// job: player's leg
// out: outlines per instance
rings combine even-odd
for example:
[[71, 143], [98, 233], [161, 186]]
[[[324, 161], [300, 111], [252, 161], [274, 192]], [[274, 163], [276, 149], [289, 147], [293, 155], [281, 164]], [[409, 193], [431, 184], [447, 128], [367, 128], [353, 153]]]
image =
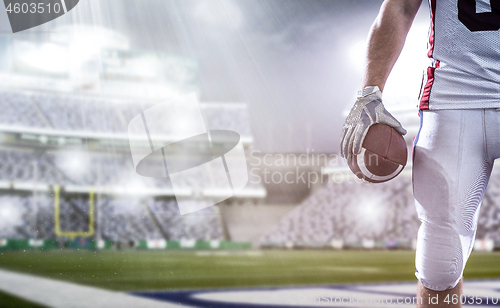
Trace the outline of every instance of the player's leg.
[[421, 285], [418, 296], [422, 297], [424, 303], [419, 307], [439, 307], [434, 303], [429, 304], [429, 294], [438, 295], [439, 303], [444, 303], [446, 307], [460, 307], [459, 303], [453, 306], [454, 299], [461, 296], [461, 289], [459, 285], [466, 262], [472, 250], [479, 208], [493, 165], [486, 146], [485, 125], [485, 110], [441, 110], [421, 112], [421, 129], [415, 141], [414, 152], [413, 176], [414, 194], [418, 216], [422, 223], [418, 232], [416, 258], [416, 275]]

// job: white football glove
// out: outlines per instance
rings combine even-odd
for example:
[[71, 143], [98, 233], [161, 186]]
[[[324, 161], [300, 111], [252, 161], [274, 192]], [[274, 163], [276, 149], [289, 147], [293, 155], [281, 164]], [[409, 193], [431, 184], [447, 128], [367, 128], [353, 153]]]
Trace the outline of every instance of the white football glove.
[[344, 124], [341, 137], [341, 156], [345, 158], [349, 161], [353, 154], [357, 155], [361, 153], [361, 147], [369, 128], [376, 123], [386, 124], [396, 129], [401, 135], [405, 135], [407, 131], [402, 127], [401, 123], [392, 116], [385, 108], [382, 102], [382, 94], [377, 86], [370, 86], [358, 92], [357, 99], [348, 116]]

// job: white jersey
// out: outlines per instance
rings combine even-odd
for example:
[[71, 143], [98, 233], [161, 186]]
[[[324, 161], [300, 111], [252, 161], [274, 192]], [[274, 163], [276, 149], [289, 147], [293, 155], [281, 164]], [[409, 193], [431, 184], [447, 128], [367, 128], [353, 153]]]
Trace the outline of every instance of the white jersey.
[[500, 108], [500, 0], [429, 0], [431, 11], [431, 28], [429, 34], [429, 50], [428, 55], [432, 60], [432, 64], [427, 70], [421, 93], [420, 109], [463, 109], [486, 108]]

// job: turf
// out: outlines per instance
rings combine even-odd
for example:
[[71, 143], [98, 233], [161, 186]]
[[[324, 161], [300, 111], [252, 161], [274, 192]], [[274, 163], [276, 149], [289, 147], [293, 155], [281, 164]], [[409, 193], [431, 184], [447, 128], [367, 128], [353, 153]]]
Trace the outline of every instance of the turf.
[[46, 307], [40, 305], [29, 302], [18, 298], [6, 293], [0, 292], [0, 308], [41, 308]]
[[[414, 274], [414, 251], [408, 251], [259, 251], [243, 252], [145, 251], [113, 251], [85, 252], [71, 251], [33, 252], [5, 252], [0, 254], [0, 267], [11, 270], [114, 290], [123, 291], [208, 288], [251, 287], [263, 286], [308, 285], [410, 281], [416, 281]], [[467, 266], [465, 277], [471, 279], [500, 278], [500, 253], [473, 253]]]

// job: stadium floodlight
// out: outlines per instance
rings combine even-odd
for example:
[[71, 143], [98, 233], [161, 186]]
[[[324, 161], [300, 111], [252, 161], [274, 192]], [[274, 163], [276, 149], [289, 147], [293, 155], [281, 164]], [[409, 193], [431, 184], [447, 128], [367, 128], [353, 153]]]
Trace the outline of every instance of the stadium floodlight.
[[11, 229], [17, 226], [21, 226], [23, 222], [22, 211], [19, 204], [14, 204], [10, 202], [5, 202], [0, 205], [0, 220], [2, 228]]
[[[210, 130], [206, 128], [203, 116], [195, 94], [188, 94], [156, 105], [145, 110], [133, 118], [130, 122], [128, 128], [130, 147], [136, 172], [140, 175], [148, 177], [169, 177], [176, 197], [180, 213], [185, 214], [197, 211], [225, 200], [231, 197], [245, 187], [248, 181], [248, 173], [243, 144], [239, 134], [233, 131], [225, 130]], [[211, 202], [194, 202], [189, 198], [181, 198], [180, 193], [187, 187], [192, 188], [197, 191], [197, 195], [202, 195], [207, 191], [218, 192], [205, 197]]]
[[82, 151], [77, 152], [70, 152], [57, 156], [57, 160], [55, 161], [58, 167], [67, 175], [73, 178], [77, 178], [85, 174], [89, 169], [90, 163], [90, 159], [86, 153]]
[[387, 211], [387, 202], [384, 197], [376, 194], [370, 194], [356, 200], [348, 206], [347, 211], [350, 220], [361, 232], [370, 234], [374, 232], [377, 233], [383, 230], [387, 220], [390, 215]]

